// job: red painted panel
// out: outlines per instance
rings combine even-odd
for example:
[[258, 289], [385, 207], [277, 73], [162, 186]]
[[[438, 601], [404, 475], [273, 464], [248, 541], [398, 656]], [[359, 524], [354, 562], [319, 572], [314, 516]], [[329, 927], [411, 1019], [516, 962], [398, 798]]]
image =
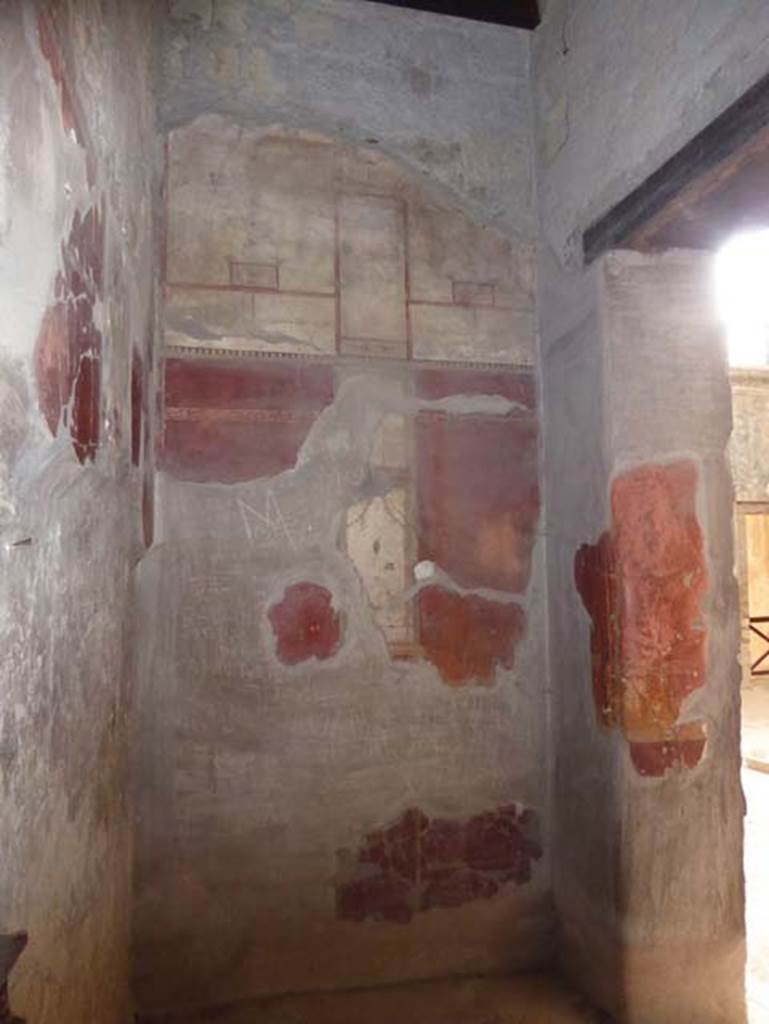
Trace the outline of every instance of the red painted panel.
[[337, 914], [340, 919], [359, 921], [370, 919], [405, 924], [417, 913], [437, 908], [452, 908], [480, 899], [492, 898], [506, 883], [525, 884], [531, 879], [532, 862], [541, 857], [536, 816], [533, 811], [506, 805], [464, 820], [430, 819], [418, 809], [408, 809], [395, 823], [368, 833], [357, 851], [341, 851], [339, 857], [341, 871], [337, 886]]
[[53, 437], [57, 434], [62, 412], [68, 402], [72, 384], [70, 369], [69, 332], [67, 305], [63, 302], [57, 302], [46, 309], [37, 339], [34, 356], [34, 363], [40, 409]]
[[74, 99], [65, 71], [64, 62], [59, 47], [53, 22], [48, 12], [41, 11], [38, 16], [38, 29], [41, 49], [50, 67], [53, 78], [59, 90], [62, 121], [65, 131], [74, 135], [79, 144], [83, 145], [82, 133], [76, 111]]
[[341, 645], [342, 631], [340, 614], [333, 609], [331, 593], [324, 587], [308, 582], [302, 582], [286, 588], [283, 599], [269, 609], [268, 616], [277, 641], [277, 656], [285, 665], [294, 665], [314, 657], [323, 660], [332, 657]]
[[93, 461], [97, 453], [100, 431], [100, 413], [101, 371], [100, 354], [92, 350], [81, 355], [74, 383], [70, 429], [74, 450], [80, 462]]
[[332, 367], [325, 365], [255, 359], [251, 361], [217, 361], [201, 359], [168, 359], [165, 372], [165, 421], [162, 466], [179, 479], [229, 483], [277, 474], [294, 466], [301, 446], [319, 412], [334, 400], [334, 379]]
[[99, 444], [101, 416], [101, 334], [95, 324], [94, 310], [102, 291], [104, 238], [100, 215], [95, 207], [82, 216], [79, 211], [75, 214], [68, 239], [62, 246], [61, 268], [55, 283], [55, 302], [46, 310], [36, 344], [34, 362], [40, 408], [52, 434], [56, 435], [62, 422], [67, 421], [76, 455], [81, 463], [94, 458]]
[[471, 683], [492, 685], [497, 664], [511, 669], [514, 664], [516, 646], [523, 632], [525, 615], [522, 608], [515, 604], [492, 601], [473, 595], [464, 595], [451, 592], [439, 587], [427, 587], [420, 592], [418, 599], [421, 645], [425, 655], [439, 670], [446, 684], [457, 686]]
[[[142, 404], [142, 444], [143, 448], [142, 469], [142, 527], [145, 546], [149, 548], [154, 540], [155, 488], [155, 443], [153, 423], [162, 422], [156, 408], [153, 412], [150, 402], [150, 390], [149, 383], [152, 378], [152, 338], [146, 344], [147, 364], [143, 369]], [[161, 401], [160, 389], [155, 389], [156, 404]]]
[[420, 367], [417, 372], [417, 393], [419, 397], [432, 400], [459, 395], [499, 395], [511, 401], [520, 403], [532, 411], [536, 410], [537, 398], [536, 376], [529, 370], [479, 370], [459, 368], [429, 367]]
[[652, 777], [661, 777], [674, 768], [692, 768], [697, 766], [703, 757], [707, 740], [706, 723], [697, 722], [690, 725], [674, 728], [671, 738], [662, 741], [630, 742], [630, 753], [633, 764], [641, 775]]
[[591, 633], [591, 652], [593, 692], [597, 715], [601, 725], [609, 727], [621, 718], [621, 712], [616, 705], [622, 693], [616, 683], [616, 670], [620, 663], [620, 619], [615, 613], [617, 578], [614, 547], [609, 533], [603, 533], [596, 545], [582, 545], [576, 553], [574, 570], [577, 589], [593, 621]]
[[154, 539], [154, 474], [151, 460], [145, 456], [145, 462], [143, 467], [142, 486], [142, 528], [144, 543], [147, 548], [151, 547]]
[[611, 490], [612, 525], [595, 546], [584, 545], [575, 556], [575, 583], [593, 622], [591, 642], [594, 692], [599, 720], [605, 726], [619, 726], [631, 744], [632, 761], [643, 775], [661, 775], [674, 766], [690, 767], [701, 759], [705, 745], [704, 723], [676, 724], [685, 698], [705, 682], [707, 634], [700, 605], [708, 584], [703, 539], [696, 512], [697, 466], [688, 460], [671, 464], [642, 466], [617, 476]]
[[142, 424], [144, 412], [144, 374], [143, 361], [140, 354], [134, 349], [132, 358], [131, 373], [131, 461], [134, 466], [139, 466], [141, 458], [142, 442]]
[[[420, 558], [434, 561], [461, 585], [524, 593], [528, 584], [539, 513], [537, 418], [534, 411], [515, 411], [505, 416], [422, 412], [417, 420], [417, 463]], [[535, 383], [532, 373], [482, 373], [460, 370], [419, 370], [417, 380], [420, 397], [433, 398], [475, 393], [501, 395], [532, 408], [535, 400]]]

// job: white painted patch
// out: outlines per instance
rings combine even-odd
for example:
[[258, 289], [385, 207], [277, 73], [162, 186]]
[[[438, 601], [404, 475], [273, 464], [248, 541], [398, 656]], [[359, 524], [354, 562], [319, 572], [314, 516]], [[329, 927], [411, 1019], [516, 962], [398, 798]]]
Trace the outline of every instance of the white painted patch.
[[414, 576], [417, 581], [421, 582], [431, 578], [435, 575], [436, 567], [432, 561], [421, 561], [414, 566]]

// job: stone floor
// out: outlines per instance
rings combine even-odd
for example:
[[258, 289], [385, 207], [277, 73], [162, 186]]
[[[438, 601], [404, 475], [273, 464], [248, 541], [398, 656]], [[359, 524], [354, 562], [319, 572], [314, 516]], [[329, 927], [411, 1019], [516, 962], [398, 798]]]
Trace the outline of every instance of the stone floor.
[[394, 1024], [547, 1024], [597, 1024], [604, 1019], [586, 1007], [585, 1003], [556, 978], [548, 975], [534, 975], [505, 979], [462, 979], [428, 982], [351, 992], [278, 997], [227, 1010], [209, 1011], [204, 1014], [173, 1018], [174, 1024]]

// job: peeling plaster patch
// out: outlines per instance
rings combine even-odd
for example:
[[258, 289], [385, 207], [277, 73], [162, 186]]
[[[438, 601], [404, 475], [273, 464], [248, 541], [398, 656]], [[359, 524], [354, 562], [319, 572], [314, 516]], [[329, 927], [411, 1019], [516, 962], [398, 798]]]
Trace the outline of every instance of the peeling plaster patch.
[[408, 809], [394, 824], [371, 831], [356, 852], [345, 850], [338, 853], [337, 915], [340, 919], [362, 922], [368, 920], [408, 924], [415, 914], [441, 908], [449, 909], [480, 899], [490, 899], [506, 884], [524, 885], [531, 880], [532, 862], [542, 855], [535, 812], [512, 805], [506, 805], [463, 820], [430, 818], [417, 808]]
[[439, 669], [442, 678], [448, 685], [459, 686], [468, 684], [493, 685], [496, 666], [513, 669], [516, 646], [524, 631], [525, 611], [518, 604], [493, 602], [475, 595], [462, 595], [450, 592], [438, 587], [428, 587], [420, 591], [417, 602], [419, 612], [421, 646], [426, 657]]
[[308, 582], [302, 582], [286, 588], [282, 600], [269, 609], [268, 615], [277, 643], [277, 655], [280, 661], [287, 665], [295, 665], [313, 658], [325, 660], [331, 657], [338, 651], [342, 641], [342, 627], [340, 614], [333, 609], [331, 593], [324, 587]]
[[677, 723], [685, 699], [705, 682], [707, 636], [701, 606], [708, 582], [702, 532], [696, 515], [697, 465], [689, 460], [665, 465], [644, 465], [617, 476], [611, 490], [612, 527], [593, 545], [583, 545], [575, 555], [575, 582], [593, 624], [591, 639], [594, 696], [599, 723], [605, 727], [619, 727], [630, 743], [632, 761], [641, 774], [660, 777], [673, 767], [694, 767], [703, 755], [706, 738], [705, 722]]

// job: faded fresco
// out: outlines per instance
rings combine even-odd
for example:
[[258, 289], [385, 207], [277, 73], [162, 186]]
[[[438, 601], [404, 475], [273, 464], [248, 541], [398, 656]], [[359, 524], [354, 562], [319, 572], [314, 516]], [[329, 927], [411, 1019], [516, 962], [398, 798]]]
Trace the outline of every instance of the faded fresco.
[[[140, 999], [151, 1007], [187, 999], [215, 1004], [220, 989], [232, 998], [318, 984], [368, 984], [414, 976], [414, 949], [421, 949], [419, 975], [539, 963], [550, 941], [544, 768], [544, 614], [537, 540], [540, 506], [537, 388], [533, 359], [531, 250], [477, 224], [443, 196], [435, 196], [379, 151], [281, 131], [247, 130], [207, 117], [170, 134], [166, 234], [165, 395], [158, 547], [141, 567], [148, 636], [142, 671], [146, 727], [138, 915]], [[368, 862], [373, 837], [381, 833], [418, 850], [402, 870], [395, 861]], [[216, 954], [199, 946], [200, 932], [215, 938]], [[450, 918], [457, 939], [438, 942]]]

